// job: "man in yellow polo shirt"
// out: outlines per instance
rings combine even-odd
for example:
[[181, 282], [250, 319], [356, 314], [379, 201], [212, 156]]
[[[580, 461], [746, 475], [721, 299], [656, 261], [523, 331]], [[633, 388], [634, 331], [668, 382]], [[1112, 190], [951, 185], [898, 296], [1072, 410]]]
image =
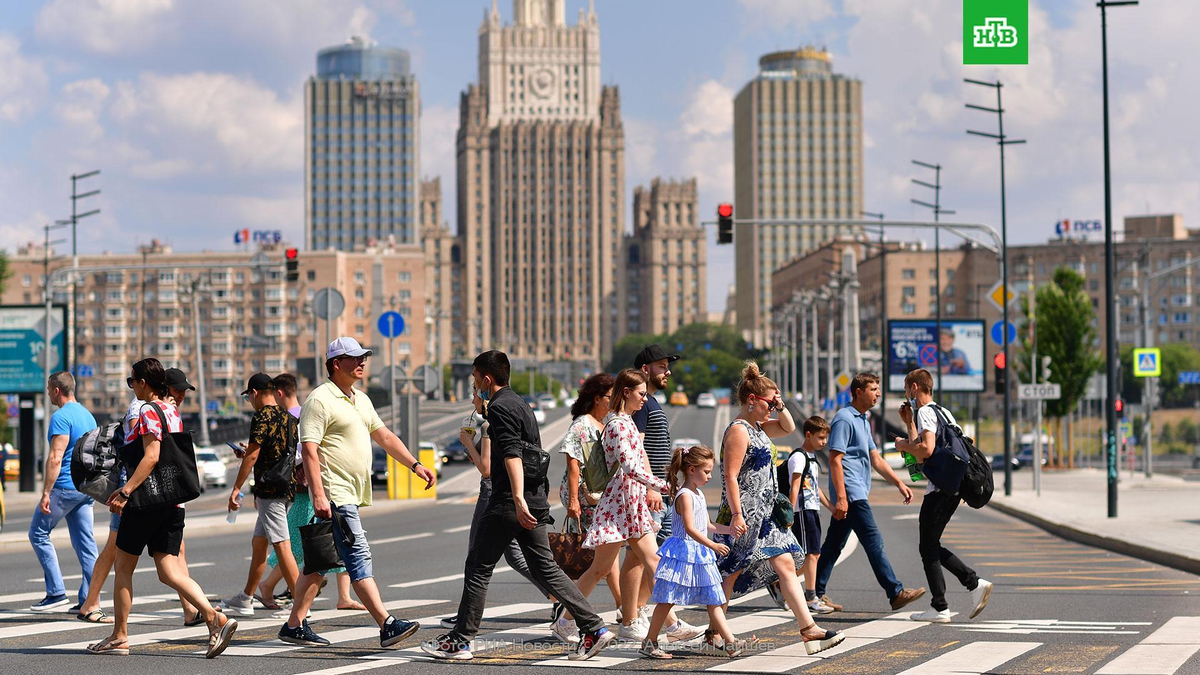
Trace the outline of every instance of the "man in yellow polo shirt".
[[[395, 619], [386, 611], [373, 576], [371, 554], [357, 509], [371, 504], [372, 439], [401, 464], [427, 482], [427, 490], [436, 483], [435, 474], [415, 460], [402, 441], [383, 424], [366, 394], [353, 386], [364, 377], [364, 363], [371, 354], [352, 337], [340, 337], [328, 344], [326, 364], [329, 381], [313, 390], [301, 409], [299, 429], [303, 467], [316, 517], [333, 521], [334, 542], [349, 574], [356, 595], [379, 625], [381, 646], [387, 648], [395, 645], [419, 630], [419, 623]], [[298, 580], [291, 615], [278, 634], [281, 641], [303, 645], [328, 645], [329, 641], [314, 633], [305, 618], [317, 594], [322, 571], [301, 575]]]

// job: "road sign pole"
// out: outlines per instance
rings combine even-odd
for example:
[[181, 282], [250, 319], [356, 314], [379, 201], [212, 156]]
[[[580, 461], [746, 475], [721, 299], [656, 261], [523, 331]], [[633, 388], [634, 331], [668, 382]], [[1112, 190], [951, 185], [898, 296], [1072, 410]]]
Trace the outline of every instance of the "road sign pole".
[[[391, 390], [389, 394], [390, 410], [391, 414], [390, 421], [391, 424], [396, 424], [398, 417], [398, 411], [396, 391], [396, 382], [394, 376], [394, 362], [395, 356], [394, 337], [388, 337], [388, 368], [393, 374], [393, 380]], [[389, 335], [395, 336], [394, 325], [394, 317], [388, 315]]]

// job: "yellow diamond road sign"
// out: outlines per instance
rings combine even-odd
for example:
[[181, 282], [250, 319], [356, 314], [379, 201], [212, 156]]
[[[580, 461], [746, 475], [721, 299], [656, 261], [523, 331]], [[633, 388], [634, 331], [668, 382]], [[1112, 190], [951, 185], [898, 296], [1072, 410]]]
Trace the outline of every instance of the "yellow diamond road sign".
[[1142, 348], [1133, 350], [1134, 373], [1136, 377], [1160, 377], [1162, 369], [1161, 352], [1159, 348]]
[[1002, 282], [998, 281], [987, 294], [987, 298], [999, 311], [1003, 311], [1005, 304], [1013, 300], [1014, 294], [1010, 291], [1006, 291]]
[[851, 381], [851, 377], [849, 373], [845, 371], [841, 371], [834, 380], [839, 390], [844, 390], [848, 388]]

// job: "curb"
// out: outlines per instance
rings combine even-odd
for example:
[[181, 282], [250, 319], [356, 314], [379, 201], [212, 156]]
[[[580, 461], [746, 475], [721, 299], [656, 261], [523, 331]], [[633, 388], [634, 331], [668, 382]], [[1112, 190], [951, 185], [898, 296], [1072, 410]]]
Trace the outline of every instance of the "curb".
[[1087, 531], [1074, 526], [1049, 520], [1004, 503], [992, 500], [989, 506], [1003, 513], [1035, 526], [1051, 534], [1067, 540], [1136, 558], [1200, 576], [1200, 559]]

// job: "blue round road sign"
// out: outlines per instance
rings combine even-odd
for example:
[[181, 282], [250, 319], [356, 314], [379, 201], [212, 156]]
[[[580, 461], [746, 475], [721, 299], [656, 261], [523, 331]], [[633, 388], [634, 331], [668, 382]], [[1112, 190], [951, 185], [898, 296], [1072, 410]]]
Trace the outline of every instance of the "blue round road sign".
[[[997, 321], [992, 325], [990, 333], [992, 340], [998, 345], [1004, 345], [1004, 340], [1003, 327], [1005, 322], [1001, 321]], [[1008, 321], [1008, 342], [1011, 344], [1015, 342], [1017, 337], [1017, 327], [1012, 323]]]
[[381, 315], [378, 322], [378, 328], [383, 337], [391, 339], [397, 337], [403, 333], [404, 327], [404, 319], [398, 312], [392, 311], [388, 311]]

